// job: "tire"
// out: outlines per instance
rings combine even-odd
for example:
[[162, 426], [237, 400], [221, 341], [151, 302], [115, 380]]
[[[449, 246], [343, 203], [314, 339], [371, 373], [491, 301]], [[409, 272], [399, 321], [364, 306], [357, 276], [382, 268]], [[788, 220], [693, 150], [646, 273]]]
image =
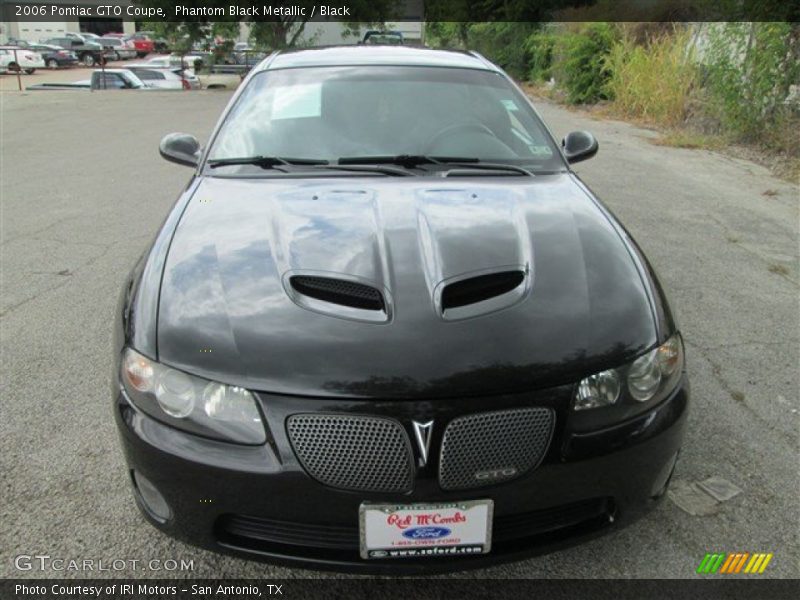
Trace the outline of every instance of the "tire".
[[85, 67], [91, 67], [95, 66], [96, 62], [94, 57], [91, 53], [86, 53], [81, 56], [81, 61]]
[[49, 59], [46, 64], [47, 67], [54, 70], [59, 68], [59, 62], [54, 59]]
[[15, 73], [19, 71], [19, 67], [16, 63], [12, 62], [11, 64], [10, 62], [7, 68], [9, 72]]
[[27, 68], [29, 69], [24, 69], [24, 72], [29, 75], [32, 75], [37, 70], [34, 68]]
[[138, 58], [142, 58], [146, 57], [148, 53], [146, 52], [137, 52], [137, 56]]

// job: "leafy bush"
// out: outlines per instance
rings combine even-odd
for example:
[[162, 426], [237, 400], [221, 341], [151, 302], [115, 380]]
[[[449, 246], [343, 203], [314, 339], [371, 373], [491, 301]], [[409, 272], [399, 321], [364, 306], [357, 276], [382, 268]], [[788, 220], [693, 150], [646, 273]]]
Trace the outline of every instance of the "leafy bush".
[[553, 55], [558, 37], [551, 29], [541, 30], [530, 35], [525, 42], [525, 50], [527, 58], [528, 68], [528, 79], [535, 82], [544, 81], [548, 81], [552, 78]]
[[603, 22], [585, 24], [575, 33], [567, 33], [558, 37], [554, 49], [555, 76], [558, 83], [562, 85], [567, 93], [567, 101], [574, 104], [594, 102], [598, 100], [607, 98], [607, 82], [610, 76], [606, 60], [618, 36], [614, 25]]
[[523, 22], [483, 22], [470, 24], [468, 33], [469, 43], [476, 50], [500, 66], [515, 78], [526, 78], [528, 73], [526, 47], [521, 41], [527, 39], [531, 33], [539, 26], [535, 23]]
[[697, 71], [692, 61], [689, 49], [689, 33], [685, 30], [678, 30], [672, 34], [662, 33], [638, 45], [634, 37], [626, 35], [614, 45], [606, 59], [606, 66], [610, 74], [607, 85], [608, 96], [614, 99], [614, 107], [626, 115], [642, 118], [673, 128], [684, 121], [689, 103], [690, 94], [697, 80]]
[[800, 26], [790, 23], [767, 22], [763, 23], [723, 23], [710, 25], [707, 31], [707, 45], [701, 58], [706, 70], [706, 84], [709, 92], [711, 107], [718, 115], [724, 129], [743, 141], [765, 141], [776, 134], [781, 125], [791, 118], [790, 109], [785, 103], [792, 85], [800, 82]]

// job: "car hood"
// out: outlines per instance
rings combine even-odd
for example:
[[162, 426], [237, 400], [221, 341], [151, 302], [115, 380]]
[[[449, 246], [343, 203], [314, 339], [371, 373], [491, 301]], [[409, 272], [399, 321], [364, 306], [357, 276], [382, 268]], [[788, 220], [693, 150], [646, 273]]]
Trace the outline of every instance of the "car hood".
[[[176, 229], [164, 267], [157, 326], [159, 361], [198, 375], [260, 391], [318, 396], [410, 398], [509, 393], [568, 382], [599, 369], [621, 364], [655, 344], [657, 338], [651, 300], [629, 246], [619, 229], [570, 173], [529, 178], [482, 177], [454, 179], [410, 178], [261, 179], [205, 178], [199, 182]], [[366, 283], [383, 292], [389, 308], [376, 320], [362, 319], [365, 313], [322, 302], [302, 302], [287, 281], [291, 274], [321, 275]], [[514, 268], [526, 273], [522, 287], [497, 299], [475, 304], [447, 319], [440, 309], [442, 282]]]

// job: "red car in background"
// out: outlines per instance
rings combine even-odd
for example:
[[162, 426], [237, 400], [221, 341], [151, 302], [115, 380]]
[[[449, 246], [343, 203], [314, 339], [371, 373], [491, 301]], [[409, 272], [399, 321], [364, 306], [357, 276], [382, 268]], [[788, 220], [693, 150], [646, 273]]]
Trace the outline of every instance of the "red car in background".
[[125, 39], [133, 44], [139, 58], [142, 58], [155, 51], [155, 42], [150, 38], [148, 34], [142, 32], [138, 32], [128, 36], [122, 33], [108, 33], [104, 35], [107, 37], [116, 37]]
[[133, 43], [137, 52], [138, 57], [142, 58], [153, 52], [154, 52], [155, 46], [154, 41], [147, 35], [138, 31], [129, 38]]

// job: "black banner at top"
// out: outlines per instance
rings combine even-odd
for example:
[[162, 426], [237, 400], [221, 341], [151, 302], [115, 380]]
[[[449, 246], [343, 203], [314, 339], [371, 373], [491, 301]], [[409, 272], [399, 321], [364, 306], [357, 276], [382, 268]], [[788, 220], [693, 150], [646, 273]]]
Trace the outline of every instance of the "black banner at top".
[[675, 21], [692, 22], [715, 21], [781, 21], [800, 22], [800, 0], [254, 0], [85, 0], [0, 0], [0, 21], [9, 22], [77, 20], [82, 19], [109, 19], [129, 21], [268, 21], [279, 22], [316, 21], [367, 22], [371, 23], [409, 21], [493, 22], [550, 21], [645, 21], [660, 22]]

